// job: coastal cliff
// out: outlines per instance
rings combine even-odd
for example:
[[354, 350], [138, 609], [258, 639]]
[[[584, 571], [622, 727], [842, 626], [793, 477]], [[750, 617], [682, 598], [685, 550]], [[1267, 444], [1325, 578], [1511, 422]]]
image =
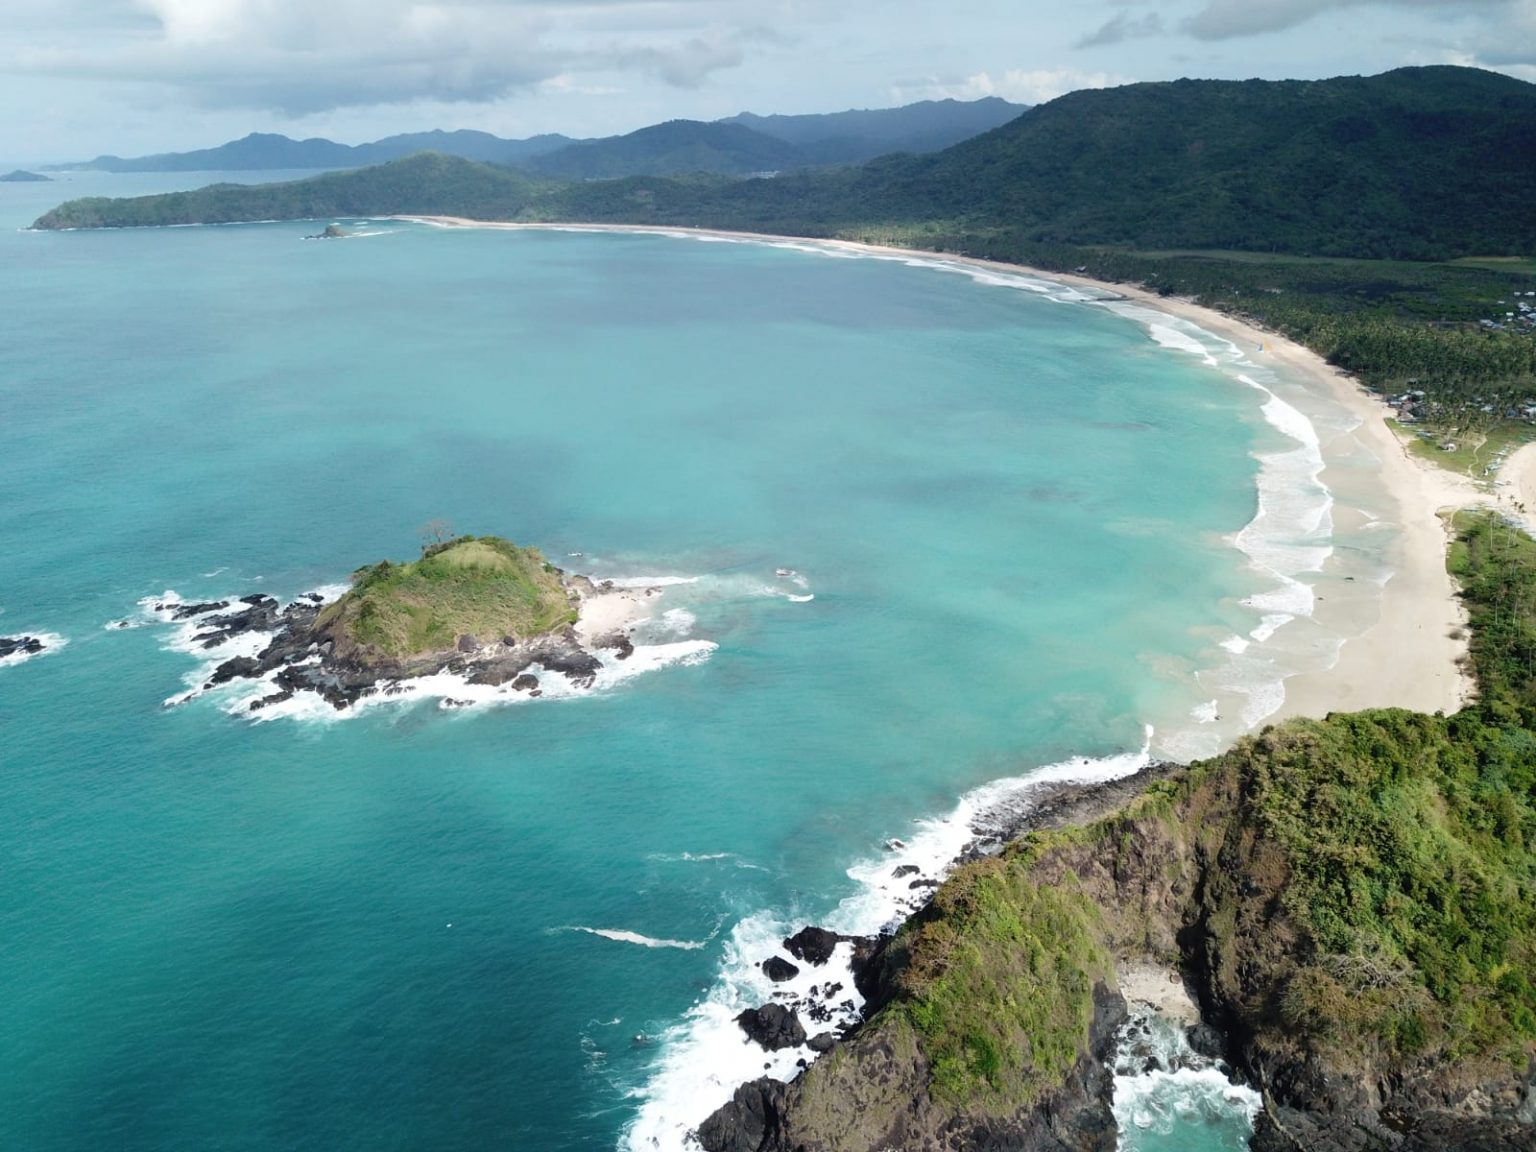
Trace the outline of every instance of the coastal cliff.
[[1532, 1150], [1536, 1142], [1536, 770], [1536, 684], [1528, 673], [1536, 629], [1509, 621], [1510, 604], [1536, 605], [1536, 545], [1487, 516], [1464, 518], [1455, 554], [1475, 632], [1479, 704], [1452, 718], [1389, 709], [1271, 726], [1218, 758], [1133, 782], [1134, 799], [1090, 788], [1023, 832], [997, 855], [960, 864], [926, 907], [880, 948], [860, 976], [869, 1002], [867, 1021], [790, 1085], [757, 1080], [698, 1130], [708, 1152], [860, 1152], [891, 1148], [952, 1152], [981, 1148], [1081, 1152], [1115, 1147], [1109, 1067], [1124, 1009], [1119, 982], [1135, 967], [1178, 970], [1213, 1032], [1204, 1039], [1263, 1100], [1252, 1146], [1260, 1152]]

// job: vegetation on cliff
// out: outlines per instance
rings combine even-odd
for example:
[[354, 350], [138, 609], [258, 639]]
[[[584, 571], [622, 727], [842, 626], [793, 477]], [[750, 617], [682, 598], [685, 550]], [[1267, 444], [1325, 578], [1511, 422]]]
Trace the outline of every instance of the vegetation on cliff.
[[316, 627], [352, 655], [400, 659], [453, 649], [461, 637], [470, 637], [479, 643], [497, 643], [509, 636], [527, 640], [575, 622], [577, 612], [558, 572], [536, 549], [522, 548], [496, 536], [464, 537], [429, 546], [418, 561], [400, 564], [386, 560], [355, 572], [351, 589], [322, 613]]
[[1031, 1105], [1066, 1078], [1078, 1059], [1093, 1015], [1093, 987], [1112, 975], [1112, 961], [1103, 945], [1098, 910], [1078, 891], [1041, 886], [1039, 878], [1013, 861], [990, 859], [967, 868], [937, 894], [931, 911], [898, 946], [907, 960], [897, 979], [902, 1013], [930, 1061], [935, 1089], [951, 1099], [984, 1102], [1010, 1110]]

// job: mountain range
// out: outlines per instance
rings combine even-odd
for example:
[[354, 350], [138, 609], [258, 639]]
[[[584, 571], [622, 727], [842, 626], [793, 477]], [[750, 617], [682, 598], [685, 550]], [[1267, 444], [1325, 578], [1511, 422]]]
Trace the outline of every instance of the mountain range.
[[[885, 155], [858, 167], [783, 171], [784, 149], [812, 147], [757, 134], [742, 143], [743, 125], [670, 123], [600, 144], [570, 146], [537, 159], [545, 173], [525, 173], [443, 155], [415, 156], [375, 168], [282, 185], [219, 188], [125, 201], [87, 201], [63, 206], [38, 222], [41, 227], [101, 226], [391, 214], [442, 214], [502, 219], [690, 225], [812, 236], [853, 235], [1006, 256], [1022, 244], [1104, 245], [1155, 250], [1215, 249], [1412, 259], [1536, 253], [1536, 85], [1477, 69], [1440, 66], [1318, 81], [1177, 81], [1071, 93], [938, 153]], [[775, 180], [646, 174], [663, 161], [676, 173], [723, 161], [732, 158], [739, 174], [778, 169]]]
[[691, 172], [737, 175], [860, 162], [891, 152], [926, 152], [945, 148], [1013, 119], [1027, 109], [993, 96], [975, 101], [926, 101], [897, 108], [795, 116], [758, 116], [747, 113], [719, 122], [672, 121], [609, 138], [578, 140], [559, 134], [543, 134], [524, 139], [505, 139], [479, 130], [437, 131], [398, 135], [355, 146], [320, 138], [294, 140], [282, 135], [255, 133], [214, 148], [133, 158], [105, 155], [83, 163], [53, 166], [50, 170], [94, 170], [114, 172], [251, 171], [357, 168], [386, 163], [424, 150], [571, 179], [595, 179]]

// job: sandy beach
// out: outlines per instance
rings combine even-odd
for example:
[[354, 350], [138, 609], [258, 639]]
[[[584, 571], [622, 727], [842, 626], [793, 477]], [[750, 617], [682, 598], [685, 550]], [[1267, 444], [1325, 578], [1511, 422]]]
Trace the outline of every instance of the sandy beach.
[[[1496, 504], [1514, 514], [1517, 504], [1531, 510], [1527, 524], [1536, 522], [1536, 444], [1512, 455], [1501, 475], [1508, 482], [1496, 498], [1468, 480], [1414, 457], [1385, 421], [1389, 408], [1312, 351], [1263, 329], [1190, 301], [1084, 277], [947, 254], [835, 241], [678, 227], [613, 225], [485, 223], [456, 217], [399, 217], [442, 226], [715, 236], [746, 241], [806, 244], [887, 258], [937, 261], [1038, 278], [1120, 298], [1190, 322], [1217, 337], [1254, 352], [1248, 355], [1350, 416], [1355, 428], [1323, 439], [1323, 483], [1336, 491], [1334, 471], [1343, 472], [1348, 458], [1357, 473], [1362, 449], [1391, 508], [1386, 518], [1398, 531], [1387, 552], [1392, 574], [1378, 598], [1358, 593], [1322, 610], [1344, 643], [1331, 667], [1301, 671], [1285, 680], [1285, 703], [1271, 720], [1379, 707], [1400, 707], [1428, 713], [1457, 711], [1469, 697], [1473, 686], [1460, 667], [1466, 651], [1465, 617], [1445, 565], [1448, 536], [1447, 513], [1465, 507]], [[1237, 735], [1229, 720], [1221, 735]]]
[[[1108, 287], [1147, 306], [1190, 320], [1211, 333], [1252, 349], [1264, 345], [1259, 357], [1301, 383], [1318, 388], [1360, 422], [1350, 435], [1379, 462], [1378, 480], [1395, 506], [1394, 521], [1401, 534], [1391, 548], [1392, 576], [1382, 591], [1378, 617], [1344, 644], [1337, 663], [1326, 671], [1297, 675], [1286, 681], [1286, 702], [1274, 719], [1396, 706], [1429, 713], [1458, 711], [1472, 690], [1459, 664], [1466, 652], [1465, 616], [1445, 564], [1449, 526], [1443, 514], [1492, 501], [1469, 480], [1414, 457], [1385, 421], [1391, 409], [1311, 350], [1214, 310], [1138, 290], [1075, 278], [1057, 277], [1084, 286]], [[1322, 446], [1325, 466], [1336, 462], [1344, 446], [1325, 439]], [[1320, 480], [1330, 485], [1330, 468], [1326, 466]]]
[[575, 628], [579, 642], [589, 647], [596, 641], [620, 632], [627, 632], [631, 626], [651, 616], [654, 610], [654, 598], [659, 591], [654, 588], [606, 588], [596, 585], [591, 592], [584, 592], [581, 599], [579, 618]]
[[1536, 441], [1522, 447], [1511, 454], [1500, 470], [1497, 490], [1499, 503], [1505, 512], [1522, 523], [1528, 531], [1536, 535]]

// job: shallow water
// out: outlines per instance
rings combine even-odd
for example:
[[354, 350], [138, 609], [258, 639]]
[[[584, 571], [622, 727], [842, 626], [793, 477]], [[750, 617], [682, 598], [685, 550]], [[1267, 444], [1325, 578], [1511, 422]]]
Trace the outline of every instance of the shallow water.
[[[1261, 454], [1305, 475], [1308, 445], [1265, 420], [1265, 394], [1236, 378], [1230, 348], [1018, 281], [772, 247], [635, 236], [464, 231], [386, 224], [348, 242], [302, 243], [312, 224], [0, 237], [0, 531], [0, 634], [45, 630], [69, 641], [55, 654], [0, 669], [0, 807], [9, 815], [0, 888], [0, 1142], [30, 1149], [274, 1148], [678, 1147], [683, 1132], [764, 1062], [728, 1025], [778, 934], [813, 919], [875, 928], [909, 900], [887, 871], [909, 856], [931, 871], [967, 838], [970, 816], [1018, 790], [985, 784], [1061, 763], [1072, 776], [1126, 771], [1151, 753], [1203, 747], [1217, 693], [1226, 725], [1277, 682], [1264, 652], [1305, 626], [1304, 569], [1330, 546], [1323, 490], [1255, 526]], [[378, 707], [341, 722], [319, 710], [254, 725], [217, 694], [162, 708], [198, 678], [199, 661], [139, 608], [143, 598], [304, 593], [379, 557], [411, 554], [419, 525], [436, 517], [540, 546], [558, 562], [603, 576], [687, 576], [659, 594], [649, 641], [695, 652], [586, 696], [447, 713], [430, 701]], [[93, 176], [0, 199], [0, 225], [23, 225], [63, 192], [155, 188], [172, 180]]]

